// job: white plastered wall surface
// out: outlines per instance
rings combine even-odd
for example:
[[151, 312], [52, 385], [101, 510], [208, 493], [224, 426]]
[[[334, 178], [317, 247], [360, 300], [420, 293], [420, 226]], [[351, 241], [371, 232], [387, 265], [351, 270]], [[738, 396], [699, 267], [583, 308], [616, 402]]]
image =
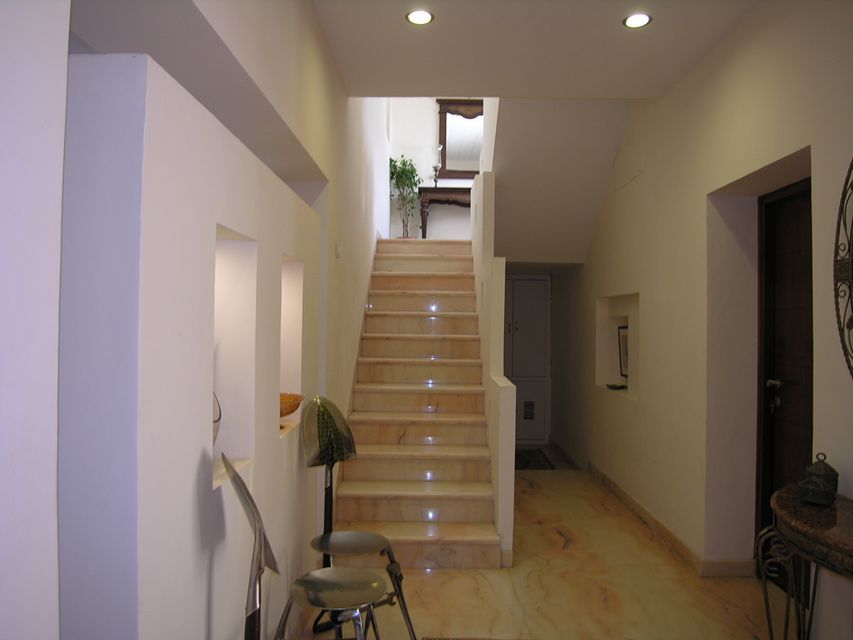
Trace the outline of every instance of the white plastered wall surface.
[[[707, 469], [708, 414], [707, 377], [708, 349], [725, 349], [727, 344], [707, 345], [708, 194], [808, 146], [811, 151], [814, 315], [814, 451], [826, 451], [841, 475], [840, 492], [853, 495], [853, 385], [841, 354], [832, 298], [832, 254], [839, 197], [853, 146], [853, 85], [847, 81], [853, 45], [846, 27], [853, 19], [853, 4], [839, 1], [808, 3], [787, 1], [762, 4], [663, 99], [637, 107], [618, 158], [583, 278], [584, 389], [583, 408], [585, 428], [572, 447], [619, 485], [684, 542], [702, 560], [711, 548], [717, 559], [744, 560], [752, 556], [748, 548], [713, 549], [726, 528], [744, 529], [751, 536], [753, 520], [743, 517], [741, 506], [732, 510], [736, 515], [706, 511], [708, 496], [727, 473], [744, 473], [746, 501], [754, 490], [754, 476], [733, 464]], [[593, 318], [597, 298], [639, 292], [642, 329], [639, 337], [641, 392], [634, 402], [594, 386]], [[818, 615], [819, 638], [849, 637], [853, 629], [850, 582], [828, 576], [822, 584]], [[728, 445], [755, 449], [754, 427]]]
[[8, 477], [0, 489], [0, 617], [3, 637], [58, 638], [57, 485], [57, 365], [60, 271], [60, 243], [67, 53], [70, 0], [48, 2], [0, 2], [0, 84], [2, 91], [0, 107], [0, 289], [4, 310], [0, 317], [0, 466]]
[[[317, 558], [306, 542], [316, 529], [311, 474], [304, 469], [296, 430], [278, 443], [271, 401], [278, 387], [279, 273], [283, 254], [305, 263], [302, 390], [307, 396], [321, 391], [346, 409], [358, 343], [362, 309], [376, 233], [388, 235], [387, 150], [384, 100], [348, 100], [318, 28], [310, 2], [197, 3], [216, 30], [270, 100], [326, 176], [311, 211], [193, 99], [153, 62], [152, 85], [158, 85], [148, 112], [160, 124], [147, 130], [145, 179], [161, 186], [144, 195], [146, 211], [172, 211], [174, 228], [155, 223], [146, 227], [147, 240], [170, 247], [169, 264], [184, 250], [183, 268], [199, 271], [197, 237], [184, 234], [192, 218], [229, 209], [222, 221], [229, 229], [258, 240], [257, 259], [258, 279], [254, 461], [245, 475], [264, 516], [284, 576], [267, 580], [267, 601], [279, 606], [287, 583]], [[199, 462], [205, 441], [183, 433], [174, 443], [160, 421], [159, 397], [148, 396], [140, 402], [151, 428], [140, 442], [140, 456], [150, 461], [157, 451], [167, 454], [156, 463], [171, 470], [161, 480], [150, 475], [140, 482], [139, 637], [166, 637], [164, 611], [183, 602], [187, 638], [211, 629], [212, 637], [235, 637], [241, 625], [245, 580], [230, 580], [248, 570], [244, 521], [227, 485], [218, 491], [224, 502], [224, 511], [200, 506], [197, 493], [205, 489]], [[144, 366], [150, 379], [164, 353], [155, 329], [146, 325], [149, 348]], [[143, 288], [145, 310], [157, 309], [162, 302], [160, 271]], [[287, 194], [271, 216], [267, 198], [270, 188]], [[194, 146], [174, 150], [175, 140], [199, 134], [199, 127], [205, 130]], [[167, 542], [172, 565], [151, 560]], [[211, 356], [207, 347], [194, 353], [193, 367]], [[165, 492], [166, 480], [178, 477], [178, 491]], [[254, 182], [254, 189], [231, 189], [235, 181]], [[216, 537], [221, 532], [219, 516], [228, 523], [225, 540]], [[68, 28], [65, 22], [62, 47], [64, 71]], [[206, 176], [204, 160], [216, 165], [218, 171]], [[188, 238], [194, 250], [181, 249], [179, 237]], [[163, 326], [169, 324], [156, 313], [147, 319]], [[265, 213], [250, 213], [261, 198]], [[275, 625], [275, 606], [265, 626]], [[205, 582], [211, 571], [223, 580]], [[173, 172], [168, 170], [180, 157], [185, 160]], [[210, 591], [198, 591], [197, 584], [210, 584]], [[189, 467], [179, 466], [190, 451]], [[338, 244], [340, 259], [329, 249]], [[182, 306], [191, 301], [172, 296]], [[168, 514], [183, 513], [170, 523]], [[161, 391], [174, 395], [174, 385]], [[174, 125], [185, 118], [185, 129]]]

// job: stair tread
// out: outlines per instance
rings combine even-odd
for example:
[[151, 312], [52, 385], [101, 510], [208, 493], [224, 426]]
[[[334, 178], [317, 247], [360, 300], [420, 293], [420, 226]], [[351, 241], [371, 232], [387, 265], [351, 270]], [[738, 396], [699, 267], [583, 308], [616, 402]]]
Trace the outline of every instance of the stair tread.
[[473, 256], [466, 254], [448, 254], [426, 253], [404, 253], [406, 254], [397, 253], [375, 252], [375, 258], [380, 258], [395, 259], [399, 258], [408, 259], [426, 259], [441, 260], [445, 259], [452, 260], [458, 260], [462, 259], [467, 260], [473, 260]]
[[484, 393], [484, 386], [477, 384], [435, 383], [390, 383], [358, 382], [353, 385], [353, 391], [380, 393], [409, 392], [450, 393], [461, 393], [480, 394]]
[[479, 334], [430, 334], [418, 333], [414, 334], [408, 333], [363, 333], [361, 338], [376, 339], [402, 339], [406, 340], [429, 339], [471, 340], [479, 340]]
[[482, 359], [469, 358], [427, 357], [380, 357], [359, 357], [356, 363], [368, 365], [374, 364], [432, 366], [482, 366]]
[[351, 497], [385, 497], [416, 498], [485, 499], [492, 498], [494, 494], [490, 482], [460, 482], [414, 481], [348, 480], [345, 479], [338, 484], [337, 494], [338, 498]]
[[486, 417], [484, 413], [441, 413], [433, 412], [429, 413], [415, 412], [371, 412], [362, 411], [350, 413], [348, 420], [352, 423], [379, 422], [388, 423], [457, 424], [470, 424], [476, 426], [485, 425]]
[[368, 531], [382, 534], [393, 543], [419, 542], [440, 543], [474, 543], [499, 544], [500, 538], [493, 523], [421, 522], [353, 522], [335, 522], [335, 529], [339, 531], [349, 530]]
[[383, 295], [406, 296], [430, 296], [434, 295], [451, 296], [460, 296], [474, 297], [476, 292], [468, 290], [415, 290], [395, 289], [391, 290], [373, 289], [369, 289], [369, 295]]
[[450, 271], [446, 272], [426, 271], [374, 271], [371, 275], [382, 277], [403, 277], [407, 278], [426, 277], [438, 277], [442, 278], [453, 277], [463, 277], [470, 278], [474, 276], [473, 271]]
[[422, 317], [426, 318], [430, 317], [445, 318], [477, 318], [477, 312], [451, 311], [419, 311], [373, 310], [369, 309], [365, 311], [365, 315], [373, 317], [391, 316], [392, 317]]
[[358, 449], [358, 458], [401, 458], [420, 459], [424, 458], [447, 459], [489, 459], [489, 453], [488, 446], [442, 445], [415, 445], [393, 444], [359, 444]]

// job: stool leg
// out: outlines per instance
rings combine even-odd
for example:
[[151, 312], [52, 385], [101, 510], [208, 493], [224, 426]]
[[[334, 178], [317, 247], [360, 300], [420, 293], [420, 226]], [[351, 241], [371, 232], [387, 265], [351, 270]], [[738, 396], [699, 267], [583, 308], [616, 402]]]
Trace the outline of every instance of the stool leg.
[[[365, 640], [365, 638], [362, 623], [361, 611], [357, 609], [353, 611], [352, 619], [354, 626], [357, 640]], [[340, 628], [341, 627], [336, 627], [336, 633]]]
[[392, 549], [388, 546], [387, 553], [388, 561], [386, 569], [394, 591], [409, 634], [410, 640], [417, 640], [413, 625], [407, 605], [402, 586], [403, 575], [401, 569], [394, 556]]
[[374, 632], [375, 640], [381, 640], [375, 613], [375, 609], [373, 605], [370, 605], [368, 611], [368, 616], [369, 624], [372, 623]]
[[293, 604], [293, 598], [290, 596], [283, 611], [274, 636], [274, 640], [285, 640], [286, 628], [288, 620]]

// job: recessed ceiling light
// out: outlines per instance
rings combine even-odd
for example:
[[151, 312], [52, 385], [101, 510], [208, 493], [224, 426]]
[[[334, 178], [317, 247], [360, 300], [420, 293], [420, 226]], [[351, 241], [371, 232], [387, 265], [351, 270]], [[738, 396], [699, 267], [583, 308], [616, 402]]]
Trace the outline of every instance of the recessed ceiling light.
[[650, 15], [643, 13], [636, 13], [627, 17], [623, 20], [623, 24], [627, 27], [633, 29], [644, 27], [651, 22], [652, 18]]
[[434, 18], [433, 14], [425, 10], [414, 10], [406, 14], [406, 19], [411, 23], [417, 25], [424, 25], [430, 23]]

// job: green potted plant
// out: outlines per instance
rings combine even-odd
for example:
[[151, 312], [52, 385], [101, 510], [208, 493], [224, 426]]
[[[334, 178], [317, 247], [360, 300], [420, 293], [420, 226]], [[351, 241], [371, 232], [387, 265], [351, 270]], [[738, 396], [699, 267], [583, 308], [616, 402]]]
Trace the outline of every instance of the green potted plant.
[[391, 196], [400, 217], [402, 228], [402, 234], [404, 238], [409, 238], [409, 223], [418, 207], [418, 187], [420, 180], [415, 166], [412, 160], [401, 155], [399, 159], [390, 158], [390, 176]]

